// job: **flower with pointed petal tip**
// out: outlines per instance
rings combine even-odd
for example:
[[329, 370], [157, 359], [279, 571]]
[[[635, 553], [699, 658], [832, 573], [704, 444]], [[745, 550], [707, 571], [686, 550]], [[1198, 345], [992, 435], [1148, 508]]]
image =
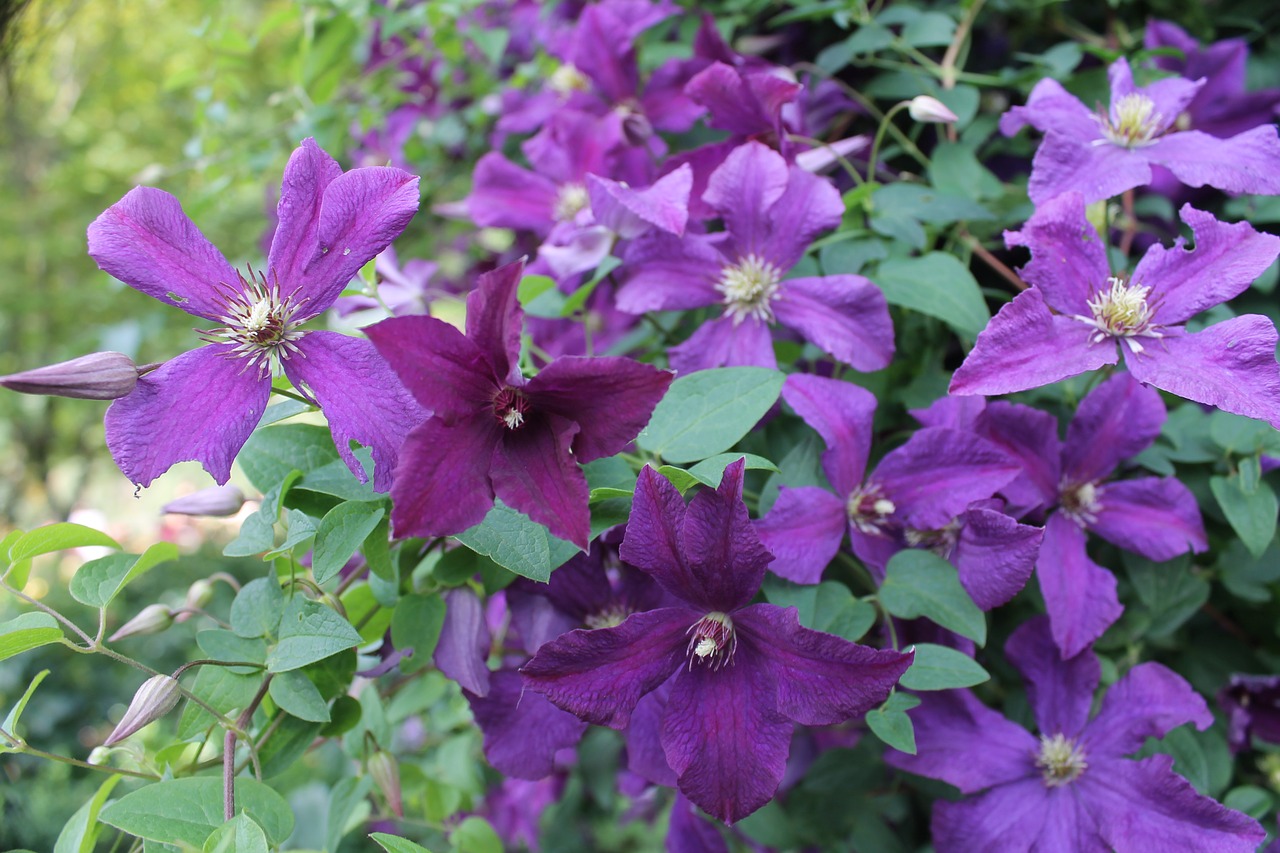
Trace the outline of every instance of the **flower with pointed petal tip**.
[[941, 800], [934, 805], [932, 829], [937, 853], [1026, 853], [1053, 849], [1081, 853], [1142, 853], [1153, 850], [1252, 853], [1267, 834], [1256, 821], [1199, 793], [1172, 769], [1173, 758], [1160, 754], [1137, 760], [1128, 759], [1150, 737], [1159, 738], [1188, 721], [1204, 731], [1214, 720], [1204, 701], [1180, 676], [1158, 663], [1140, 663], [1110, 687], [1092, 720], [1089, 715], [1100, 678], [1100, 663], [1090, 648], [1067, 660], [1060, 658], [1044, 617], [1037, 617], [1017, 629], [1005, 644], [1006, 657], [1023, 675], [1039, 738], [982, 704], [967, 690], [922, 693], [922, 705], [910, 712], [916, 735], [917, 755], [889, 752], [885, 760], [902, 770], [951, 783], [969, 796], [955, 803]]
[[996, 395], [1031, 389], [1116, 363], [1123, 353], [1126, 366], [1136, 380], [1184, 398], [1280, 426], [1280, 370], [1275, 357], [1277, 331], [1271, 319], [1255, 314], [1240, 315], [1191, 334], [1184, 326], [1195, 315], [1241, 294], [1280, 254], [1280, 237], [1258, 232], [1246, 222], [1227, 224], [1186, 204], [1180, 214], [1194, 234], [1195, 249], [1185, 249], [1180, 238], [1171, 250], [1158, 245], [1150, 248], [1128, 277], [1111, 273], [1104, 243], [1086, 218], [1083, 196], [1067, 192], [1040, 207], [1020, 232], [1005, 232], [1007, 244], [1028, 246], [1032, 257], [1021, 273], [1032, 285], [999, 310], [951, 379], [951, 395]]
[[632, 615], [616, 627], [572, 631], [544, 645], [521, 671], [528, 686], [587, 722], [619, 728], [627, 726], [641, 698], [674, 677], [661, 719], [661, 744], [681, 792], [700, 808], [728, 823], [740, 820], [772, 799], [782, 778], [794, 725], [830, 725], [859, 715], [883, 701], [913, 660], [910, 654], [873, 649], [799, 626], [795, 609], [752, 603], [772, 556], [759, 542], [741, 498], [744, 461], [727, 466], [718, 490], [702, 489], [688, 505], [667, 479], [649, 467], [641, 470], [621, 554], [624, 560], [651, 575], [679, 604]]
[[725, 223], [724, 233], [673, 235], [655, 230], [631, 244], [625, 258], [626, 277], [617, 297], [619, 309], [635, 314], [656, 310], [683, 310], [719, 304], [723, 312], [670, 352], [672, 365], [683, 373], [726, 365], [776, 366], [771, 329], [774, 322], [793, 329], [831, 355], [861, 371], [879, 370], [888, 364], [894, 354], [894, 332], [885, 297], [876, 285], [859, 275], [785, 278], [818, 234], [838, 224], [845, 208], [837, 190], [826, 180], [787, 163], [781, 155], [758, 142], [748, 142], [735, 149], [712, 175], [702, 200], [714, 207]]
[[345, 171], [310, 138], [294, 151], [285, 169], [278, 207], [278, 222], [264, 272], [237, 272], [186, 216], [176, 198], [156, 188], [136, 187], [88, 226], [88, 251], [100, 268], [143, 293], [218, 326], [200, 333], [208, 345], [176, 357], [138, 379], [134, 390], [111, 405], [105, 419], [107, 443], [118, 466], [130, 480], [145, 487], [179, 460], [198, 460], [220, 485], [228, 480], [233, 459], [260, 420], [271, 393], [273, 375], [281, 372], [325, 413], [340, 456], [362, 482], [368, 478], [349, 446], [353, 440], [371, 447], [375, 464], [374, 483], [380, 491], [389, 488], [399, 444], [423, 413], [367, 341], [327, 331], [304, 331], [300, 325], [328, 309], [360, 268], [398, 236], [418, 209], [418, 178], [395, 168], [373, 167]]
[[436, 413], [411, 431], [401, 452], [391, 520], [397, 536], [441, 536], [459, 533], [483, 521], [497, 498], [585, 550], [589, 537], [588, 488], [579, 464], [620, 452], [642, 430], [673, 377], [668, 372], [622, 357], [562, 357], [551, 362], [532, 378], [523, 377], [519, 363], [522, 312], [516, 297], [524, 263], [517, 262], [481, 276], [476, 290], [467, 298], [466, 333], [429, 315], [391, 318], [366, 330], [374, 345], [421, 404]]
[[1009, 137], [1028, 123], [1046, 134], [1034, 157], [1028, 191], [1037, 206], [1069, 191], [1081, 192], [1087, 202], [1099, 201], [1153, 181], [1152, 165], [1163, 166], [1187, 186], [1199, 187], [1207, 185], [1230, 192], [1280, 194], [1280, 138], [1271, 122], [1223, 140], [1198, 130], [1180, 130], [1175, 123], [1206, 82], [1204, 78], [1194, 81], [1176, 77], [1158, 80], [1145, 87], [1135, 87], [1129, 63], [1122, 57], [1110, 66], [1110, 109], [1105, 113], [1094, 113], [1053, 79], [1042, 79], [1033, 89], [1025, 106], [1011, 108], [1001, 119], [1000, 130]]

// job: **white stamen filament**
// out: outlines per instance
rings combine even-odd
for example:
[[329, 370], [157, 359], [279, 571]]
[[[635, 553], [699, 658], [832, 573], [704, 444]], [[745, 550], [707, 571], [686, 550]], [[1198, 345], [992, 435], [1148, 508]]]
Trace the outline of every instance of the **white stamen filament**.
[[1145, 147], [1155, 142], [1163, 117], [1155, 111], [1155, 103], [1147, 96], [1136, 92], [1120, 97], [1112, 106], [1109, 114], [1096, 116], [1105, 140], [1117, 145], [1128, 148]]
[[302, 322], [296, 319], [306, 298], [294, 302], [294, 295], [282, 296], [278, 282], [267, 283], [266, 275], [255, 275], [250, 268], [247, 280], [242, 274], [237, 284], [220, 283], [219, 288], [223, 303], [223, 312], [219, 319], [224, 325], [219, 328], [200, 331], [201, 337], [212, 343], [232, 344], [231, 357], [247, 359], [245, 370], [255, 366], [261, 376], [279, 376], [282, 371], [282, 361], [299, 352], [296, 342], [306, 333], [298, 329]]
[[1036, 758], [1036, 766], [1042, 769], [1044, 782], [1047, 787], [1058, 787], [1075, 781], [1088, 767], [1084, 752], [1076, 742], [1059, 733], [1052, 736], [1041, 736], [1041, 749]]
[[1074, 318], [1095, 328], [1096, 332], [1091, 337], [1091, 342], [1098, 343], [1109, 337], [1122, 338], [1134, 353], [1143, 352], [1143, 346], [1134, 338], [1139, 337], [1160, 338], [1164, 336], [1152, 322], [1154, 309], [1148, 301], [1151, 287], [1127, 283], [1122, 277], [1114, 276], [1107, 279], [1108, 288], [1099, 291], [1088, 303], [1092, 316], [1073, 315]]

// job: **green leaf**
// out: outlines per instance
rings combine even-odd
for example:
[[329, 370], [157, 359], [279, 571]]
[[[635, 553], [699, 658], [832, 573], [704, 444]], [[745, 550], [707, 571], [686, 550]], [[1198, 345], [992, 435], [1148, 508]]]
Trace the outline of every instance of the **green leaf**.
[[316, 535], [316, 528], [310, 517], [305, 513], [295, 509], [287, 509], [286, 514], [287, 530], [285, 540], [278, 546], [262, 555], [264, 560], [268, 560], [288, 554], [298, 546], [311, 540]]
[[526, 306], [543, 293], [556, 289], [556, 281], [550, 277], [543, 275], [524, 275], [518, 285], [517, 294], [518, 301], [522, 306]]
[[358, 645], [362, 642], [360, 635], [350, 623], [331, 608], [306, 598], [300, 593], [295, 593], [288, 602], [280, 621], [279, 642], [267, 655], [268, 672], [278, 673], [296, 669]]
[[687, 471], [704, 484], [714, 488], [719, 486], [725, 469], [730, 464], [740, 459], [745, 459], [745, 469], [750, 470], [764, 470], [774, 472], [779, 472], [777, 465], [770, 460], [756, 454], [742, 453], [724, 453], [704, 460], [690, 467]]
[[[1, 728], [10, 734], [17, 735], [17, 725], [27, 704], [39, 685], [49, 674], [50, 670], [41, 670], [31, 681], [18, 701], [5, 718]], [[18, 746], [0, 735], [0, 754], [14, 750]]]
[[65, 522], [47, 525], [23, 534], [10, 545], [8, 557], [12, 564], [40, 555], [74, 548], [94, 546], [107, 547], [119, 550], [121, 546], [112, 538], [104, 533], [79, 524]]
[[350, 558], [377, 526], [385, 515], [385, 510], [382, 506], [368, 503], [347, 502], [339, 505], [325, 515], [316, 531], [312, 565], [313, 576], [317, 584], [323, 584], [335, 577]]
[[329, 722], [330, 718], [328, 707], [315, 684], [301, 672], [294, 670], [278, 673], [272, 680], [268, 689], [272, 700], [287, 713], [304, 720], [315, 722]]
[[237, 456], [237, 462], [254, 487], [265, 494], [282, 482], [294, 469], [306, 474], [340, 459], [330, 432], [326, 427], [309, 424], [287, 424], [256, 429]]
[[973, 338], [985, 328], [990, 319], [990, 314], [978, 284], [970, 271], [957, 258], [938, 252], [932, 252], [921, 257], [886, 261], [880, 265], [872, 280], [882, 289], [888, 303], [911, 309], [942, 320], [963, 335]]
[[801, 625], [807, 628], [835, 635], [850, 641], [859, 640], [875, 622], [876, 611], [873, 605], [855, 598], [844, 584], [829, 581], [814, 585], [796, 584], [770, 576], [765, 580], [764, 591], [768, 602], [783, 607], [795, 607]]
[[63, 638], [63, 632], [53, 617], [43, 612], [29, 612], [0, 624], [0, 661], [38, 647], [57, 642]]
[[[215, 829], [223, 824], [223, 782], [220, 775], [166, 780], [137, 789], [105, 807], [99, 816], [103, 822], [133, 835], [153, 841], [201, 848]], [[246, 813], [262, 828], [271, 844], [279, 845], [289, 836], [294, 824], [293, 813], [284, 799], [269, 786], [248, 777], [236, 777], [234, 785], [238, 813]]]
[[202, 849], [202, 853], [268, 853], [269, 849], [265, 831], [247, 814], [240, 814], [216, 829], [207, 839]]
[[829, 74], [833, 74], [845, 68], [852, 60], [860, 55], [876, 52], [891, 45], [895, 39], [893, 33], [885, 27], [874, 22], [860, 27], [848, 39], [830, 46], [821, 51], [816, 58], [816, 63], [821, 69]]
[[902, 687], [918, 691], [943, 690], [970, 687], [991, 679], [989, 673], [980, 665], [966, 654], [948, 647], [924, 643], [914, 646], [915, 657], [912, 665], [902, 677], [900, 683]]
[[984, 614], [973, 602], [960, 584], [955, 567], [932, 552], [919, 549], [907, 549], [895, 554], [888, 562], [885, 579], [879, 591], [880, 601], [890, 613], [903, 619], [927, 618], [939, 625], [973, 640], [979, 645], [986, 645], [986, 624]]
[[428, 849], [406, 839], [384, 833], [372, 833], [369, 837], [381, 846], [386, 853], [432, 853]]
[[55, 843], [54, 853], [93, 853], [96, 841], [101, 829], [98, 819], [101, 808], [113, 789], [124, 777], [120, 775], [112, 775], [107, 778], [97, 790], [92, 798], [83, 804], [64, 826]]
[[77, 570], [69, 585], [69, 592], [75, 600], [90, 607], [105, 608], [127, 584], [157, 565], [178, 559], [179, 551], [174, 543], [160, 542], [149, 547], [142, 555], [114, 554], [86, 563]]
[[[374, 490], [370, 477], [365, 483], [358, 480], [344, 460], [339, 459], [304, 474], [295, 484], [298, 489], [333, 496], [343, 500], [367, 502], [377, 500], [382, 496]], [[374, 466], [369, 448], [359, 447], [352, 453], [361, 464], [367, 477], [372, 473]]]
[[253, 580], [243, 586], [232, 603], [230, 611], [230, 625], [236, 635], [248, 639], [275, 635], [284, 605], [284, 595], [274, 570], [266, 577]]
[[1256, 820], [1261, 820], [1271, 811], [1273, 804], [1272, 795], [1265, 789], [1251, 785], [1243, 785], [1229, 790], [1223, 799], [1223, 804], [1228, 808], [1243, 812]]
[[680, 463], [696, 462], [726, 451], [747, 434], [776, 402], [785, 376], [778, 371], [755, 367], [729, 367], [701, 371], [675, 379], [655, 409], [648, 425], [636, 439], [641, 447], [660, 456], [667, 462]]
[[1280, 510], [1275, 493], [1267, 483], [1259, 483], [1251, 492], [1245, 489], [1240, 477], [1236, 475], [1229, 478], [1215, 476], [1210, 479], [1210, 487], [1228, 521], [1248, 550], [1256, 557], [1261, 556], [1276, 535], [1277, 514]]
[[272, 778], [294, 768], [311, 747], [322, 729], [324, 724], [304, 720], [287, 714], [282, 713], [272, 720], [273, 736], [260, 748], [259, 755], [264, 778]]
[[551, 572], [580, 551], [576, 546], [550, 534], [546, 527], [497, 501], [482, 523], [456, 536], [457, 540], [471, 549], [518, 575], [546, 583]]
[[956, 23], [950, 16], [940, 12], [924, 12], [910, 21], [902, 30], [901, 39], [905, 44], [915, 47], [926, 47], [949, 46], [955, 33]]
[[700, 482], [698, 478], [689, 471], [672, 465], [662, 465], [656, 470], [662, 475], [682, 494]]
[[391, 632], [393, 645], [398, 649], [413, 648], [413, 656], [401, 661], [400, 670], [406, 673], [422, 669], [430, 663], [442, 629], [446, 609], [443, 599], [438, 595], [427, 595], [415, 593], [404, 596], [396, 605], [392, 615]]
[[[198, 671], [194, 681], [189, 687], [190, 692], [221, 713], [226, 714], [245, 707], [253, 698], [262, 680], [260, 675], [241, 675], [229, 668], [216, 666], [201, 666]], [[188, 701], [178, 724], [177, 737], [183, 740], [193, 737], [216, 721], [214, 717], [200, 705]]]
[[396, 566], [393, 561], [390, 546], [390, 536], [389, 519], [385, 514], [365, 538], [362, 546], [362, 550], [372, 575], [398, 587]]
[[1234, 538], [1220, 554], [1216, 566], [1224, 586], [1236, 597], [1256, 603], [1266, 603], [1272, 599], [1271, 587], [1280, 577], [1280, 549], [1274, 540], [1264, 553], [1257, 557], [1250, 555], [1241, 541]]
[[369, 806], [366, 800], [374, 782], [368, 775], [359, 777], [347, 777], [342, 779], [333, 787], [329, 802], [326, 830], [326, 850], [338, 850], [341, 839], [356, 825], [363, 823], [368, 814]]
[[274, 548], [275, 536], [274, 526], [280, 512], [275, 502], [264, 498], [258, 510], [246, 517], [242, 523], [238, 536], [223, 548], [223, 555], [230, 557], [244, 557], [258, 555]]
[[881, 708], [872, 710], [866, 714], [866, 722], [873, 732], [886, 744], [905, 753], [913, 755], [917, 752], [913, 725], [906, 711], [920, 704], [920, 699], [909, 694], [894, 692]]
[[[208, 658], [220, 661], [242, 661], [252, 663], [265, 664], [266, 652], [266, 643], [260, 638], [243, 638], [231, 631], [223, 629], [209, 629], [200, 631], [196, 635], [196, 642]], [[259, 670], [249, 667], [230, 667], [231, 671], [241, 674], [253, 674]]]
[[1274, 454], [1280, 451], [1280, 432], [1265, 422], [1229, 413], [1219, 410], [1215, 410], [1209, 414], [1209, 437], [1217, 445], [1227, 451], [1238, 455], [1249, 456], [1263, 453]]
[[449, 839], [455, 853], [502, 853], [503, 849], [501, 839], [488, 821], [481, 817], [471, 816], [463, 820], [451, 833]]
[[1142, 603], [1150, 612], [1151, 624], [1145, 633], [1149, 637], [1156, 638], [1168, 636], [1195, 614], [1209, 598], [1210, 588], [1208, 582], [1192, 573], [1190, 555], [1184, 555], [1162, 563], [1152, 561], [1125, 550], [1123, 558], [1128, 575]]

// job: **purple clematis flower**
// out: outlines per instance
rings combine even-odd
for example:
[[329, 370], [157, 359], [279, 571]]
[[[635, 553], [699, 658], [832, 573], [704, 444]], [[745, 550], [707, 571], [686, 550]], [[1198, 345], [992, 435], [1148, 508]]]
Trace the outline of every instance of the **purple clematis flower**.
[[589, 540], [588, 488], [579, 464], [620, 452], [641, 431], [671, 380], [671, 373], [624, 358], [565, 357], [554, 360], [532, 378], [522, 376], [519, 361], [522, 314], [516, 295], [524, 264], [516, 262], [480, 277], [477, 288], [467, 299], [466, 334], [429, 315], [391, 318], [366, 330], [373, 344], [416, 398], [434, 414], [408, 435], [399, 460], [404, 476], [393, 489], [392, 523], [397, 536], [440, 536], [457, 534], [481, 522], [497, 498], [585, 550]]
[[640, 474], [621, 554], [624, 560], [650, 574], [682, 604], [632, 615], [618, 627], [573, 631], [543, 646], [522, 672], [529, 687], [545, 694], [553, 703], [590, 722], [620, 728], [627, 725], [640, 698], [675, 676], [661, 722], [661, 743], [680, 790], [697, 806], [726, 822], [738, 821], [771, 800], [783, 776], [794, 723], [828, 726], [862, 713], [884, 700], [912, 660], [912, 655], [866, 647], [799, 626], [795, 609], [752, 603], [771, 557], [756, 536], [741, 497], [744, 462], [737, 461], [726, 468], [719, 490], [701, 490], [687, 506], [669, 481], [648, 466]]
[[1087, 202], [1102, 200], [1152, 181], [1152, 165], [1162, 166], [1189, 187], [1211, 186], [1230, 192], [1280, 194], [1280, 140], [1273, 125], [1256, 127], [1224, 140], [1201, 131], [1178, 129], [1175, 123], [1206, 82], [1175, 78], [1162, 79], [1144, 87], [1135, 86], [1129, 64], [1123, 57], [1109, 67], [1111, 93], [1108, 113], [1095, 114], [1053, 79], [1043, 79], [1034, 87], [1025, 106], [1012, 108], [1001, 118], [1000, 129], [1008, 137], [1029, 124], [1046, 134], [1034, 157], [1028, 190], [1031, 200], [1038, 206], [1069, 190], [1081, 193]]
[[870, 474], [866, 474], [876, 400], [870, 392], [851, 383], [798, 373], [787, 378], [782, 393], [788, 404], [822, 436], [828, 448], [822, 456], [823, 468], [836, 494], [817, 487], [783, 488], [771, 511], [756, 523], [760, 538], [778, 557], [771, 568], [776, 574], [799, 583], [817, 583], [848, 530], [854, 553], [881, 577], [890, 556], [905, 547], [926, 547], [940, 552], [957, 565], [960, 580], [977, 604], [988, 609], [1009, 600], [1022, 588], [1031, 572], [1041, 531], [1005, 516], [988, 499], [1018, 475], [1020, 466], [997, 446], [967, 431], [930, 426], [915, 433], [907, 443], [887, 454]]
[[1123, 350], [1126, 366], [1137, 380], [1182, 397], [1280, 426], [1280, 372], [1275, 357], [1277, 334], [1273, 321], [1260, 315], [1243, 315], [1190, 334], [1183, 326], [1190, 318], [1243, 292], [1280, 255], [1280, 237], [1257, 232], [1247, 223], [1227, 224], [1186, 205], [1180, 215], [1194, 233], [1195, 249], [1151, 247], [1128, 278], [1110, 273], [1105, 246], [1085, 216], [1084, 198], [1070, 192], [1041, 206], [1020, 232], [1005, 232], [1008, 245], [1027, 245], [1032, 257], [1021, 273], [1034, 285], [1003, 307], [979, 336], [975, 346], [951, 380], [950, 393], [996, 395], [1034, 388], [1118, 362]]
[[1254, 737], [1272, 744], [1280, 743], [1280, 676], [1233, 674], [1227, 685], [1220, 690], [1217, 697], [1228, 718], [1228, 741], [1233, 752], [1239, 752], [1249, 748]]
[[922, 694], [922, 705], [911, 712], [919, 754], [888, 753], [886, 760], [900, 769], [950, 783], [971, 796], [958, 802], [937, 801], [933, 814], [933, 841], [939, 853], [1059, 851], [1094, 853], [1167, 850], [1224, 853], [1254, 851], [1267, 834], [1257, 822], [1202, 795], [1172, 769], [1173, 759], [1165, 754], [1130, 760], [1148, 737], [1160, 737], [1190, 721], [1203, 731], [1214, 721], [1203, 699], [1178, 675], [1158, 663], [1138, 664], [1109, 689], [1095, 717], [1088, 719], [1101, 672], [1097, 656], [1089, 649], [1067, 660], [1061, 659], [1042, 617], [1022, 625], [1006, 642], [1006, 656], [1026, 679], [1028, 696], [1040, 734], [1038, 738], [979, 702], [968, 690]]
[[1190, 80], [1204, 79], [1203, 85], [1177, 118], [1175, 127], [1199, 130], [1219, 138], [1229, 138], [1258, 126], [1272, 123], [1280, 100], [1280, 89], [1272, 88], [1249, 93], [1245, 92], [1248, 45], [1243, 38], [1226, 39], [1203, 47], [1183, 29], [1171, 22], [1153, 20], [1148, 24], [1144, 36], [1144, 48], [1148, 50], [1164, 47], [1172, 47], [1182, 51], [1184, 57], [1158, 56], [1152, 59], [1156, 67]]
[[283, 372], [301, 392], [324, 410], [340, 455], [360, 480], [368, 479], [349, 446], [352, 439], [372, 448], [377, 489], [389, 488], [400, 444], [423, 412], [368, 342], [329, 331], [303, 331], [300, 325], [328, 309], [357, 271], [399, 235], [419, 207], [418, 178], [393, 167], [362, 168], [346, 172], [310, 138], [294, 151], [285, 170], [277, 212], [279, 219], [264, 272], [237, 272], [191, 221], [173, 196], [158, 189], [137, 186], [88, 226], [88, 252], [103, 270], [140, 291], [218, 326], [200, 333], [209, 345], [182, 355], [140, 378], [133, 393], [114, 402], [106, 414], [106, 442], [123, 473], [144, 487], [178, 461], [197, 459], [220, 484], [228, 480], [232, 461], [258, 423], [271, 393], [272, 376]]
[[636, 314], [654, 310], [680, 310], [723, 304], [724, 315], [703, 325], [690, 339], [671, 350], [672, 365], [682, 373], [725, 365], [776, 366], [770, 327], [774, 321], [794, 329], [829, 354], [861, 371], [873, 371], [887, 366], [894, 352], [892, 323], [883, 293], [867, 279], [856, 274], [784, 279], [817, 234], [838, 224], [844, 209], [839, 193], [825, 180], [786, 163], [781, 154], [753, 141], [737, 148], [712, 176], [704, 198], [725, 221], [726, 232], [713, 235], [687, 235], [682, 239], [656, 231], [632, 243], [626, 255], [626, 279], [618, 294], [618, 308]]

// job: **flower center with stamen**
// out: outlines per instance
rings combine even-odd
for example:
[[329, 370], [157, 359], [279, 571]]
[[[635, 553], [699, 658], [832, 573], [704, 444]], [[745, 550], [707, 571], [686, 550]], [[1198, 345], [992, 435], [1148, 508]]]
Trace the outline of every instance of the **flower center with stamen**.
[[1058, 787], [1075, 781], [1088, 767], [1084, 752], [1076, 742], [1060, 733], [1052, 736], [1041, 736], [1041, 747], [1036, 759], [1036, 766], [1042, 769], [1044, 782], [1047, 787]]
[[882, 535], [896, 509], [895, 504], [883, 494], [881, 487], [874, 483], [869, 483], [853, 491], [847, 502], [847, 512], [851, 522], [861, 532], [872, 535]]
[[772, 263], [754, 254], [749, 254], [734, 265], [723, 267], [719, 281], [715, 285], [715, 289], [723, 294], [727, 314], [732, 317], [736, 326], [749, 316], [770, 323], [774, 317], [770, 304], [777, 296], [782, 278], [782, 271]]
[[591, 629], [615, 627], [621, 624], [632, 613], [631, 609], [621, 604], [612, 604], [597, 612], [588, 615], [584, 620], [584, 624]]
[[220, 283], [217, 290], [223, 303], [219, 319], [224, 325], [218, 328], [198, 331], [199, 336], [211, 343], [232, 345], [232, 357], [247, 359], [246, 369], [256, 367], [260, 377], [269, 374], [277, 377], [282, 371], [282, 360], [299, 351], [295, 343], [306, 333], [298, 329], [302, 321], [296, 318], [306, 298], [295, 301], [293, 294], [282, 296], [278, 283], [268, 284], [265, 274], [255, 274], [250, 267], [248, 279], [242, 273], [236, 285]]
[[562, 95], [568, 95], [576, 91], [589, 91], [591, 84], [591, 80], [572, 64], [567, 63], [559, 66], [550, 76], [548, 84], [552, 90]]
[[726, 613], [716, 611], [707, 614], [691, 626], [687, 633], [690, 638], [687, 648], [690, 670], [695, 662], [709, 664], [713, 670], [717, 670], [733, 659], [737, 646], [737, 641], [732, 620]]
[[954, 519], [944, 527], [939, 529], [926, 530], [910, 528], [904, 529], [904, 539], [909, 547], [923, 549], [931, 551], [944, 559], [948, 559], [957, 544], [960, 525], [959, 519]]
[[1073, 484], [1063, 483], [1060, 487], [1060, 505], [1063, 512], [1081, 527], [1098, 522], [1098, 513], [1102, 510], [1101, 497], [1104, 489], [1094, 481], [1081, 484]]
[[504, 388], [494, 399], [494, 413], [498, 421], [508, 430], [515, 430], [521, 428], [525, 422], [525, 414], [529, 408], [529, 400], [518, 390], [511, 388]]
[[1098, 343], [1109, 337], [1123, 338], [1133, 353], [1141, 353], [1144, 349], [1135, 337], [1163, 337], [1151, 321], [1155, 310], [1148, 301], [1151, 287], [1127, 283], [1122, 277], [1114, 276], [1107, 279], [1108, 288], [1100, 290], [1088, 303], [1092, 317], [1074, 316], [1075, 318], [1092, 326], [1097, 330], [1091, 337], [1092, 343]]
[[1112, 143], [1128, 148], [1144, 147], [1153, 143], [1160, 128], [1162, 116], [1155, 111], [1155, 104], [1148, 96], [1136, 93], [1123, 96], [1113, 103], [1109, 114], [1105, 116], [1101, 115], [1097, 117], [1104, 137]]
[[553, 214], [557, 221], [570, 221], [581, 211], [589, 207], [590, 201], [586, 187], [582, 184], [576, 183], [570, 183], [562, 186], [555, 202]]

